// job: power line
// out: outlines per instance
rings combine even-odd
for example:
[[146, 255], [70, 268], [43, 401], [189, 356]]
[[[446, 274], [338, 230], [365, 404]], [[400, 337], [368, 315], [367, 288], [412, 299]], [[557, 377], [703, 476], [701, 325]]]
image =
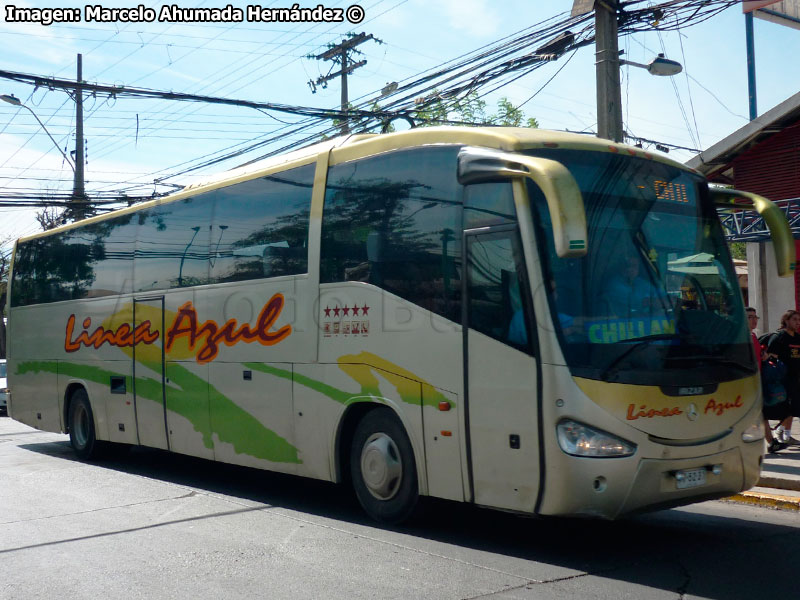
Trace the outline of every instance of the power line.
[[[356, 62], [350, 61], [350, 54], [355, 53], [362, 54], [356, 47], [372, 39], [380, 44], [384, 43], [371, 34], [367, 35], [363, 32], [359, 34], [355, 34], [335, 45], [331, 45], [326, 51], [314, 57], [317, 60], [331, 61], [334, 65], [338, 65], [342, 68], [334, 74], [331, 69], [327, 75], [318, 77], [317, 81], [309, 81], [308, 84], [312, 92], [316, 94], [317, 86], [327, 87], [327, 82], [337, 77], [341, 77], [341, 112], [348, 115], [349, 98], [347, 80], [347, 76], [357, 69], [367, 64], [366, 59]], [[341, 121], [342, 135], [349, 133], [348, 119], [346, 118]]]
[[[377, 91], [357, 99], [358, 105], [351, 111], [346, 111], [237, 100], [209, 95], [183, 94], [123, 86], [100, 86], [83, 83], [82, 87], [111, 99], [145, 97], [167, 101], [174, 100], [248, 107], [269, 112], [283, 112], [301, 118], [293, 123], [287, 123], [266, 135], [260, 135], [172, 167], [161, 169], [157, 173], [169, 173], [159, 178], [161, 183], [178, 175], [202, 169], [255, 151], [261, 148], [293, 140], [267, 155], [316, 140], [322, 134], [332, 133], [333, 128], [323, 126], [331, 120], [349, 118], [354, 128], [362, 130], [379, 125], [383, 120], [406, 116], [411, 117], [440, 100], [453, 104], [473, 90], [485, 89], [489, 83], [497, 89], [552, 61], [530, 50], [567, 31], [576, 31], [573, 41], [561, 53], [572, 52], [571, 59], [577, 49], [593, 42], [593, 29], [587, 19], [554, 17], [465, 54], [403, 81], [396, 91], [381, 99]], [[679, 0], [659, 4], [665, 12], [675, 16], [675, 25], [659, 25], [658, 30], [667, 31], [706, 19], [735, 3], [731, 0]], [[644, 2], [627, 2], [625, 6], [625, 22], [620, 24], [621, 36], [653, 29], [653, 7], [638, 8]], [[0, 74], [10, 74], [13, 80], [56, 89], [61, 80], [5, 71]], [[387, 104], [379, 110], [365, 109], [379, 99]], [[147, 186], [153, 184], [128, 182], [132, 185]], [[439, 97], [431, 94], [438, 87]]]
[[3, 70], [0, 70], [0, 78], [17, 81], [51, 89], [75, 90], [79, 88], [95, 94], [100, 93], [115, 97], [155, 98], [160, 99], [190, 102], [198, 102], [236, 106], [275, 111], [288, 114], [307, 116], [327, 119], [334, 118], [347, 118], [349, 114], [354, 117], [385, 116], [394, 116], [397, 112], [382, 111], [350, 110], [346, 111], [289, 105], [277, 103], [242, 100], [211, 96], [138, 88], [123, 86], [83, 83], [79, 83], [69, 80]]

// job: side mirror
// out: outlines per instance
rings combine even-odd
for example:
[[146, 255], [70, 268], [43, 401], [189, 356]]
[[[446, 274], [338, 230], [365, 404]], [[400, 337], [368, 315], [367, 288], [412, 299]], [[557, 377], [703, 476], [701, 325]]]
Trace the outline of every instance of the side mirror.
[[551, 218], [556, 253], [560, 257], [580, 257], [587, 253], [587, 231], [585, 211], [581, 192], [574, 178], [564, 165], [554, 160], [511, 153], [485, 148], [465, 147], [458, 154], [458, 181], [464, 185], [502, 181], [511, 178], [527, 177], [538, 185], [544, 194]]
[[716, 207], [729, 209], [754, 210], [761, 216], [769, 229], [774, 246], [778, 275], [782, 277], [789, 277], [794, 275], [796, 257], [794, 239], [786, 217], [781, 209], [776, 204], [765, 198], [756, 194], [726, 188], [710, 187], [709, 192], [712, 202]]

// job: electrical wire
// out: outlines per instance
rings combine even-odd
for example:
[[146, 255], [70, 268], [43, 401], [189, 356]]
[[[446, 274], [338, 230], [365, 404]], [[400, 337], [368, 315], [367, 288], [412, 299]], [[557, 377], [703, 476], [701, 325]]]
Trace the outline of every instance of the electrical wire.
[[[310, 142], [337, 131], [337, 127], [330, 124], [330, 120], [348, 118], [355, 130], [368, 130], [391, 118], [412, 117], [442, 102], [445, 108], [456, 105], [470, 94], [479, 90], [483, 96], [516, 80], [549, 62], [530, 50], [569, 30], [577, 30], [574, 41], [560, 53], [573, 52], [556, 73], [531, 98], [541, 92], [574, 56], [578, 48], [594, 43], [594, 35], [589, 16], [552, 18], [491, 43], [403, 81], [393, 93], [383, 97], [377, 92], [359, 97], [354, 109], [345, 114], [338, 110], [230, 100], [206, 95], [177, 93], [117, 86], [95, 86], [95, 92], [113, 97], [146, 97], [207, 104], [223, 103], [245, 106], [268, 112], [282, 112], [301, 118], [296, 122], [282, 121], [283, 125], [268, 135], [259, 135], [228, 147], [230, 151], [220, 150], [160, 170], [159, 184], [168, 184], [168, 180], [253, 153], [264, 147], [283, 144], [255, 160]], [[674, 23], [659, 27], [659, 31], [676, 30], [706, 20], [735, 3], [731, 0], [674, 0], [657, 6], [674, 17]], [[652, 29], [652, 7], [638, 8], [643, 2], [624, 3], [624, 19], [620, 24], [620, 36]], [[379, 110], [366, 110], [379, 100], [385, 104]], [[36, 85], [46, 85], [41, 77], [38, 82], [31, 80], [24, 81]], [[143, 186], [147, 183], [127, 182], [131, 186]], [[386, 10], [395, 9], [401, 2]]]

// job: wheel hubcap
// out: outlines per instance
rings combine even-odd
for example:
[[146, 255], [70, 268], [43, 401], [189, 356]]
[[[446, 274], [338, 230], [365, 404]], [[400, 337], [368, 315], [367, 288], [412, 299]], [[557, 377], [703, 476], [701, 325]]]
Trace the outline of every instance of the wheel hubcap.
[[361, 469], [363, 480], [369, 492], [376, 498], [380, 500], [389, 500], [397, 494], [402, 480], [402, 462], [398, 448], [392, 439], [384, 433], [375, 433], [367, 439], [361, 453]]

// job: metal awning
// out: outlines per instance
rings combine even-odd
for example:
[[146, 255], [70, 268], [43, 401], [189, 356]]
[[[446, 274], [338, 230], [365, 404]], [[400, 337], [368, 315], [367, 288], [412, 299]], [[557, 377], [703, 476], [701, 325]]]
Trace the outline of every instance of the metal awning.
[[[730, 242], [755, 242], [766, 241], [770, 239], [769, 231], [764, 221], [757, 212], [747, 210], [735, 211], [725, 208], [719, 208], [717, 212], [724, 229], [726, 240]], [[800, 198], [775, 202], [784, 212], [795, 239], [800, 239]]]

